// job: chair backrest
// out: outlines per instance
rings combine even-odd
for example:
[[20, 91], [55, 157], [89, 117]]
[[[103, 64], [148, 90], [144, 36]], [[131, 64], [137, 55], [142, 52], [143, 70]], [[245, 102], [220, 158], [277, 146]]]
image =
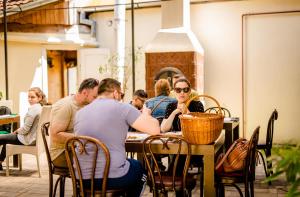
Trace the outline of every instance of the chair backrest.
[[[97, 139], [91, 137], [85, 136], [78, 136], [70, 139], [66, 141], [65, 147], [65, 151], [67, 162], [71, 176], [72, 180], [73, 188], [73, 196], [80, 196], [84, 197], [86, 193], [85, 191], [89, 191], [91, 196], [95, 196], [95, 189], [94, 180], [96, 169], [96, 165], [100, 158], [98, 153], [101, 153], [101, 156], [105, 157], [104, 171], [103, 171], [101, 191], [101, 196], [106, 196], [106, 187], [108, 176], [110, 164], [110, 153], [108, 149], [104, 143]], [[92, 170], [90, 179], [91, 181], [91, 188], [84, 188], [83, 181], [82, 170], [80, 165], [79, 158], [89, 155], [89, 158], [92, 158]], [[80, 193], [78, 195], [78, 188]]]
[[44, 150], [43, 146], [44, 147], [42, 139], [42, 134], [41, 136], [42, 128], [43, 124], [50, 121], [50, 115], [52, 107], [51, 105], [46, 105], [42, 107], [42, 112], [41, 112], [38, 124], [36, 136], [36, 145], [38, 149], [38, 153], [40, 153]]
[[[143, 141], [143, 155], [146, 165], [149, 177], [150, 177], [151, 185], [154, 191], [160, 190], [163, 194], [170, 190], [175, 191], [175, 179], [178, 183], [178, 176], [182, 182], [183, 192], [186, 188], [186, 184], [188, 169], [190, 163], [191, 153], [191, 146], [186, 140], [181, 137], [177, 136], [173, 136], [153, 135], [155, 136], [150, 136]], [[158, 153], [165, 154], [174, 154], [175, 159], [174, 157], [171, 174], [169, 169], [168, 176], [172, 178], [167, 178], [167, 180], [172, 180], [172, 188], [165, 188], [164, 180], [167, 172], [161, 170], [156, 159]], [[186, 155], [184, 164], [184, 168], [182, 174], [178, 175], [176, 172], [178, 171], [178, 164], [179, 156], [183, 154]], [[158, 143], [164, 146], [157, 146]], [[159, 183], [159, 185], [155, 184]]]
[[272, 148], [272, 144], [274, 131], [274, 123], [276, 119], [277, 121], [278, 117], [278, 113], [276, 109], [272, 112], [272, 113], [269, 119], [268, 124], [267, 130], [266, 141], [266, 145], [268, 149], [271, 149]]
[[12, 110], [13, 108], [13, 101], [11, 100], [1, 100], [0, 102], [0, 106], [5, 106]]
[[249, 146], [247, 151], [247, 155], [245, 161], [244, 176], [247, 183], [250, 180], [255, 180], [255, 176], [256, 158], [256, 149], [259, 137], [259, 131], [260, 127], [258, 126], [254, 131], [249, 142]]
[[[230, 112], [227, 108], [221, 107], [222, 115], [223, 113], [224, 117], [231, 117], [231, 113]], [[218, 113], [219, 109], [218, 107], [210, 107], [206, 109], [205, 112], [212, 113]]]
[[48, 166], [49, 171], [52, 173], [53, 173], [52, 170], [53, 170], [52, 168], [53, 164], [51, 158], [48, 144], [47, 140], [47, 136], [49, 136], [49, 132], [50, 122], [47, 122], [42, 125], [42, 129], [41, 134], [43, 142], [46, 155]]
[[11, 109], [9, 107], [5, 106], [0, 106], [0, 115], [4, 115], [11, 114]]

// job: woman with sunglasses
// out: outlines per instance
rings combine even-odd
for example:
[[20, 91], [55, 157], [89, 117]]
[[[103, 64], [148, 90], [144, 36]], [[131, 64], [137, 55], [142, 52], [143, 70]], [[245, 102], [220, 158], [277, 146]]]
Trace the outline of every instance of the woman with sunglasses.
[[[186, 104], [189, 99], [189, 95], [191, 94], [191, 86], [190, 82], [186, 79], [182, 78], [177, 80], [174, 84], [174, 88], [175, 94], [177, 101], [169, 104], [166, 109], [165, 117], [164, 118], [161, 125], [161, 130], [162, 132], [175, 131], [180, 131], [181, 129], [179, 115], [182, 114], [183, 110], [186, 108]], [[188, 112], [204, 112], [203, 104], [199, 101], [194, 101], [193, 99], [188, 107]]]
[[[174, 84], [174, 90], [177, 101], [169, 104], [167, 107], [164, 119], [163, 120], [161, 126], [161, 131], [163, 132], [174, 131], [180, 131], [181, 129], [179, 115], [182, 114], [183, 110], [185, 110], [187, 101], [189, 100], [189, 97], [191, 93], [191, 85], [189, 81], [185, 78], [179, 78]], [[201, 102], [193, 100], [194, 101], [191, 101], [188, 107], [188, 112], [204, 112], [204, 108]], [[185, 156], [181, 155], [183, 156], [180, 156], [178, 162], [176, 172], [179, 175], [183, 171], [185, 163]], [[201, 162], [202, 158], [202, 156], [192, 156], [191, 159], [191, 164], [197, 163], [197, 164]], [[170, 163], [168, 169], [170, 169], [169, 173], [172, 173], [173, 166], [175, 161], [174, 162], [174, 158], [171, 154], [170, 157]], [[183, 191], [177, 191], [176, 193], [176, 197], [179, 196], [183, 196]]]

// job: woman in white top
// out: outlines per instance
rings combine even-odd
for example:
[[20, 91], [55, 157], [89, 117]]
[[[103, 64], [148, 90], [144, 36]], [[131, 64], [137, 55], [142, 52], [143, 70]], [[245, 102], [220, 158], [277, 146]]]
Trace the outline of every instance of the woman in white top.
[[40, 114], [42, 109], [42, 105], [46, 104], [45, 95], [40, 88], [36, 87], [35, 87], [28, 89], [28, 101], [30, 105], [29, 109], [24, 118], [24, 125], [13, 132], [14, 133], [0, 135], [0, 145], [3, 145], [2, 150], [0, 156], [0, 170], [2, 170], [2, 163], [4, 160], [6, 156], [6, 144], [25, 145], [34, 145], [36, 140], [36, 132], [38, 124]]

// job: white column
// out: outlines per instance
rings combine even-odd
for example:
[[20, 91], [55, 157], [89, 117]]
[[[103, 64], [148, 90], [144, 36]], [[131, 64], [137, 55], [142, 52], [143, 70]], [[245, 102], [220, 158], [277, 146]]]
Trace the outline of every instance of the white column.
[[126, 0], [115, 0], [114, 14], [115, 28], [115, 51], [117, 55], [118, 59], [117, 61], [118, 71], [118, 79], [122, 84], [122, 88], [123, 86], [124, 74], [125, 54], [125, 16], [126, 8], [125, 3], [126, 5]]

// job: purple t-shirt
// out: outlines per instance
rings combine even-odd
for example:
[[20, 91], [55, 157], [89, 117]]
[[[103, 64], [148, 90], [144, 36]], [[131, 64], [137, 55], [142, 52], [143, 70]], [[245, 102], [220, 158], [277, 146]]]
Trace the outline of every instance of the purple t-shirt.
[[[130, 163], [126, 159], [125, 142], [129, 125], [132, 125], [141, 113], [130, 104], [121, 103], [113, 99], [96, 99], [90, 104], [78, 111], [75, 118], [74, 127], [75, 135], [83, 135], [92, 137], [101, 140], [108, 148], [110, 152], [110, 156], [111, 160], [110, 165], [109, 178], [123, 177], [128, 172]], [[79, 158], [83, 177], [83, 179], [91, 179], [92, 163], [92, 156], [85, 155]], [[104, 168], [104, 164], [100, 166], [101, 161], [97, 163], [95, 178], [102, 178]], [[105, 157], [99, 155], [97, 159]], [[87, 150], [91, 152], [91, 149]]]

